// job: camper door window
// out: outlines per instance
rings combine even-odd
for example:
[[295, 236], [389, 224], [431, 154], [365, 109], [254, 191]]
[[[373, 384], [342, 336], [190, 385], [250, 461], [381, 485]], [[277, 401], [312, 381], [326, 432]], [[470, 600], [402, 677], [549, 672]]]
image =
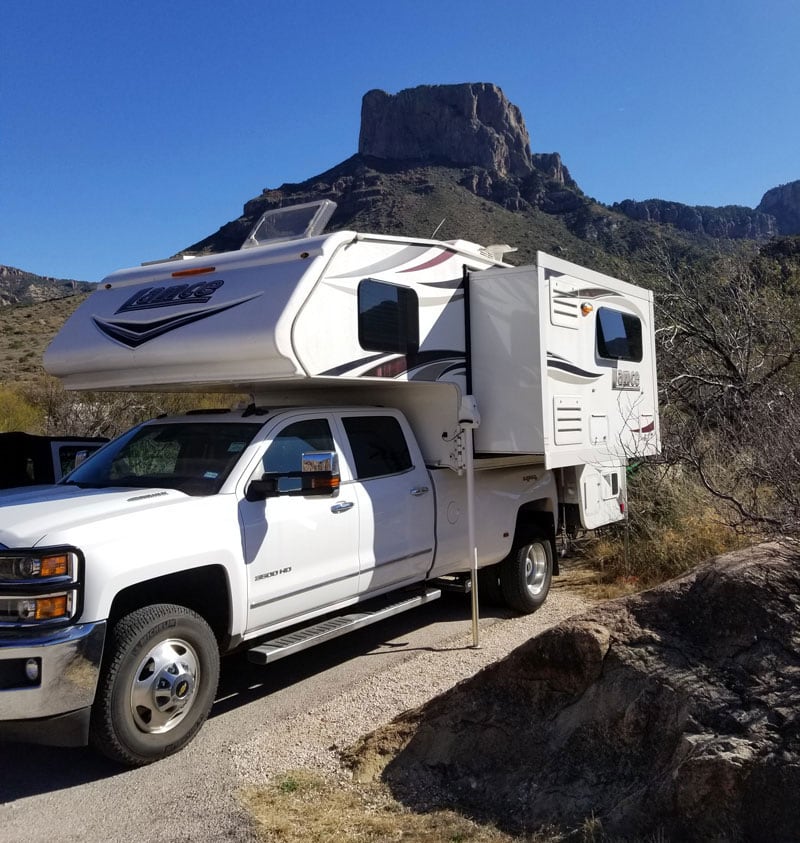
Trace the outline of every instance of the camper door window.
[[642, 328], [640, 319], [633, 315], [601, 306], [598, 311], [597, 318], [597, 353], [599, 357], [607, 359], [640, 362], [643, 355]]
[[418, 298], [412, 289], [370, 279], [363, 279], [358, 286], [359, 334], [359, 343], [363, 349], [372, 351], [395, 352], [407, 355], [418, 352], [419, 339]]

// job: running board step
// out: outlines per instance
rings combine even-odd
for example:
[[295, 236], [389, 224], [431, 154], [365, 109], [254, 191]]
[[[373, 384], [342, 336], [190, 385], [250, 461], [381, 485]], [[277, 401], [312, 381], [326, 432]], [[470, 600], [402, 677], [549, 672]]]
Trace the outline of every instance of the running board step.
[[250, 662], [264, 665], [337, 637], [433, 601], [441, 596], [441, 589], [428, 589], [411, 597], [381, 607], [373, 610], [336, 616], [312, 625], [264, 642], [248, 650], [247, 657]]

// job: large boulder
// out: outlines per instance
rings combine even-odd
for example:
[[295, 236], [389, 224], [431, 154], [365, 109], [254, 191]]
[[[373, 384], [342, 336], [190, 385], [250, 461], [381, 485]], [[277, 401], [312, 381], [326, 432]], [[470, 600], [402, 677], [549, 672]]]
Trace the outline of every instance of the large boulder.
[[685, 577], [639, 595], [607, 602], [530, 640], [507, 657], [419, 709], [406, 713], [381, 731], [367, 737], [344, 755], [359, 778], [380, 771], [399, 798], [416, 807], [453, 806], [514, 832], [554, 826], [568, 832], [599, 823], [609, 835], [626, 838], [660, 834], [670, 840], [797, 841], [800, 835], [800, 553], [795, 546], [771, 544], [721, 557]]

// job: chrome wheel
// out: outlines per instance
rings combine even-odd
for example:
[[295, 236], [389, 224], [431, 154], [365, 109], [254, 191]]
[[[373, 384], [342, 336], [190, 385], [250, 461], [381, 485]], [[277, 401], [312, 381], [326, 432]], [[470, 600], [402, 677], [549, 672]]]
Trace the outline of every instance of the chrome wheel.
[[548, 556], [542, 543], [537, 542], [526, 547], [524, 561], [524, 575], [527, 589], [532, 597], [538, 597], [544, 588], [549, 585], [549, 578], [550, 568]]
[[528, 544], [517, 547], [504, 559], [499, 564], [500, 587], [506, 604], [511, 608], [522, 613], [532, 613], [544, 603], [550, 588], [553, 571], [553, 555], [551, 541], [544, 536], [536, 536]]
[[169, 639], [159, 643], [146, 654], [136, 670], [130, 696], [133, 720], [141, 731], [152, 734], [158, 734], [171, 730], [181, 721], [191, 708], [195, 698], [195, 690], [200, 678], [199, 660], [193, 648], [185, 641], [178, 639]]

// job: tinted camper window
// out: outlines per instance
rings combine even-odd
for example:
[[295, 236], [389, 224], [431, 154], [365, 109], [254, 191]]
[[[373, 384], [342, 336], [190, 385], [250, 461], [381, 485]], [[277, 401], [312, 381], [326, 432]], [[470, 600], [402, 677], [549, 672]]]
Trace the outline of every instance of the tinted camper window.
[[608, 308], [601, 307], [598, 311], [597, 318], [597, 352], [600, 358], [638, 362], [642, 360], [642, 331], [641, 322], [638, 317]]
[[417, 352], [419, 344], [418, 309], [417, 294], [411, 289], [369, 279], [364, 279], [358, 286], [359, 332], [359, 341], [362, 348], [366, 350], [412, 354]]

